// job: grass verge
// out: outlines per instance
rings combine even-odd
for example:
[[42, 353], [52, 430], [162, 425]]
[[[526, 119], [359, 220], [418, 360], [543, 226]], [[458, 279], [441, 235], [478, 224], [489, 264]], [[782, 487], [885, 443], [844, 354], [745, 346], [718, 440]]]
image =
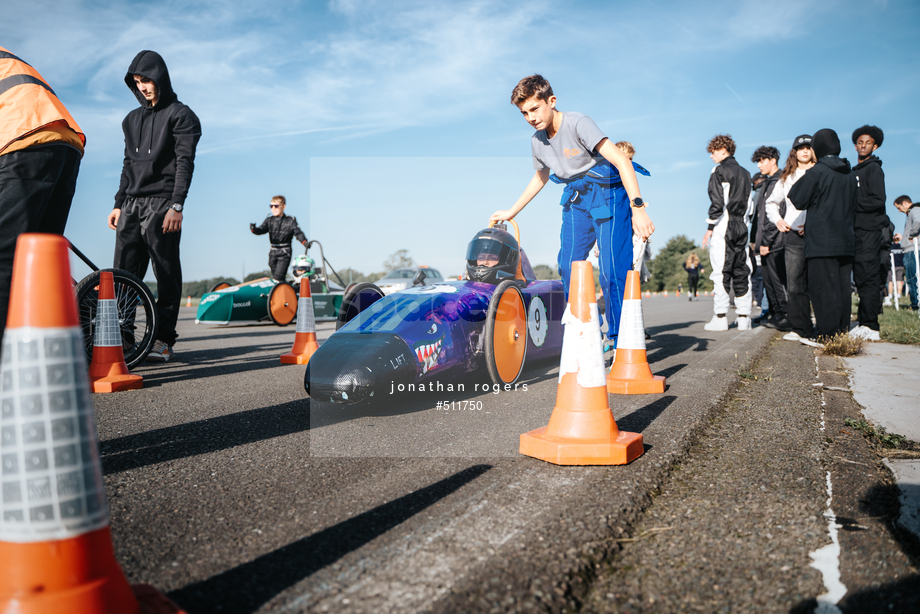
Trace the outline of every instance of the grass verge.
[[897, 311], [892, 307], [885, 307], [884, 312], [879, 316], [880, 332], [881, 339], [890, 343], [920, 345], [920, 319], [917, 312], [904, 309]]

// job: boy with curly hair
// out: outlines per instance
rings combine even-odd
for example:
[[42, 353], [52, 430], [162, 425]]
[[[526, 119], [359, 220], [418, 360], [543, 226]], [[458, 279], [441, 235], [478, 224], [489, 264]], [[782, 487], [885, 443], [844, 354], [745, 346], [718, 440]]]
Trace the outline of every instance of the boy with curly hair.
[[716, 165], [712, 170], [708, 191], [711, 203], [707, 222], [708, 228], [701, 245], [710, 248], [711, 278], [714, 284], [714, 317], [704, 328], [709, 331], [727, 331], [728, 327], [729, 289], [734, 289], [738, 330], [751, 330], [752, 326], [750, 315], [752, 302], [751, 281], [752, 265], [749, 255], [747, 226], [745, 220], [751, 189], [751, 176], [734, 158], [736, 147], [731, 135], [716, 135], [709, 143], [707, 149]]

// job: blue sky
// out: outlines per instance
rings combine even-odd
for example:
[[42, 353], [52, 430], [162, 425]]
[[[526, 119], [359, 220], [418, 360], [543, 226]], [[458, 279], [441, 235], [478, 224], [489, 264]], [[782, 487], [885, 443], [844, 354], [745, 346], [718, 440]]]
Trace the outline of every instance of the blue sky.
[[[246, 273], [267, 268], [268, 239], [251, 235], [247, 224], [263, 220], [272, 194], [283, 194], [309, 237], [321, 241], [334, 268], [378, 271], [389, 254], [406, 248], [416, 260], [455, 275], [462, 270], [465, 244], [496, 209], [510, 207], [532, 175], [529, 128], [508, 99], [519, 78], [539, 71], [552, 82], [560, 109], [587, 113], [612, 140], [630, 139], [638, 151], [636, 159], [653, 173], [640, 184], [657, 230], [651, 241], [656, 251], [677, 233], [699, 241], [706, 229], [706, 186], [712, 165], [704, 148], [715, 133], [730, 133], [738, 143], [737, 159], [752, 172], [751, 153], [761, 144], [774, 145], [784, 158], [795, 136], [829, 126], [840, 134], [846, 158], [856, 161], [849, 134], [865, 123], [879, 125], [887, 136], [878, 154], [885, 166], [890, 216], [900, 231], [904, 220], [891, 203], [901, 193], [920, 200], [917, 166], [920, 133], [920, 3], [909, 1], [796, 0], [705, 2], [452, 2], [387, 0], [245, 1], [5, 0], [0, 25], [0, 43], [36, 67], [51, 84], [84, 129], [88, 142], [66, 235], [100, 265], [110, 266], [115, 237], [105, 224], [118, 185], [123, 149], [121, 119], [138, 103], [122, 81], [130, 61], [142, 49], [155, 49], [166, 59], [177, 96], [195, 111], [204, 127], [181, 237], [185, 280]], [[519, 216], [523, 245], [534, 263], [554, 263], [558, 244], [560, 187], [550, 184]]]

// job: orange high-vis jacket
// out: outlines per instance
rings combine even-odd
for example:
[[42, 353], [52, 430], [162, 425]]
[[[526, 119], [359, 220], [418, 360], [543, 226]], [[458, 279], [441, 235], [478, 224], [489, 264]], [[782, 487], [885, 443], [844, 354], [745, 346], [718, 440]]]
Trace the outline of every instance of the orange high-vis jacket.
[[84, 145], [86, 140], [82, 130], [48, 84], [33, 67], [0, 46], [0, 155], [13, 142], [55, 124], [64, 124], [76, 133]]

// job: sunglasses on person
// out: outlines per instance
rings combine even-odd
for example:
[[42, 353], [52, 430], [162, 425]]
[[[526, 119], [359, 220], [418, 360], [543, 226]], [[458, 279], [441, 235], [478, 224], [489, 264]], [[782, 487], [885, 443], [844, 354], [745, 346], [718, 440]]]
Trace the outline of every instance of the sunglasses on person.
[[279, 208], [284, 205], [281, 204], [273, 203], [274, 204], [270, 204], [270, 208], [275, 209], [275, 208]]

